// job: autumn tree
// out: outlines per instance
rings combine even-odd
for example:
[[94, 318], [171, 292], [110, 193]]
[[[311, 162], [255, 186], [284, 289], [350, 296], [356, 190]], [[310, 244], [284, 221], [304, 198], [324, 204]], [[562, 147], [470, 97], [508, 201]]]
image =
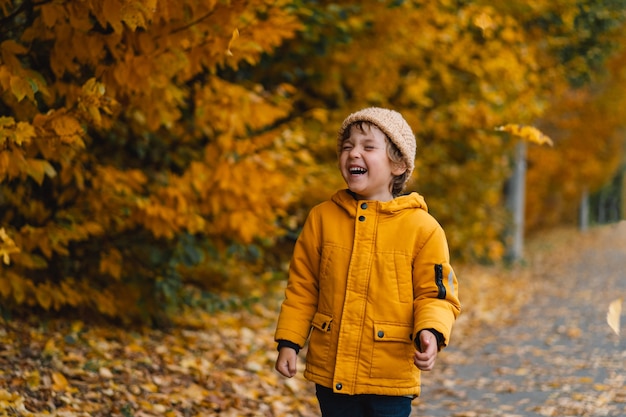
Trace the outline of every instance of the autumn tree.
[[545, 109], [534, 123], [554, 140], [553, 148], [529, 146], [528, 160], [526, 222], [527, 231], [532, 232], [540, 228], [576, 222], [582, 190], [593, 192], [609, 181], [623, 161], [626, 141], [623, 137], [624, 105], [621, 92], [624, 87], [624, 76], [621, 70], [624, 57], [623, 23], [626, 16], [625, 4], [621, 1], [602, 0], [566, 2], [530, 2], [525, 5], [502, 3], [497, 7], [514, 12], [522, 18], [532, 41], [542, 46], [540, 62], [543, 68], [558, 68], [556, 81], [568, 80], [557, 90], [548, 83], [544, 101]]
[[469, 259], [498, 259], [504, 254], [502, 235], [508, 221], [501, 190], [510, 172], [510, 158], [516, 139], [496, 127], [531, 125], [544, 116], [552, 100], [595, 73], [608, 53], [609, 37], [623, 21], [623, 1], [603, 1], [606, 13], [589, 0], [488, 2], [441, 0], [343, 2], [313, 1], [229, 1], [225, 2], [136, 0], [32, 1], [0, 0], [0, 208], [0, 254], [5, 262], [0, 268], [0, 293], [5, 311], [36, 306], [49, 310], [72, 308], [123, 318], [151, 317], [184, 304], [215, 302], [208, 293], [243, 286], [248, 294], [261, 295], [262, 283], [283, 272], [293, 242], [309, 208], [343, 185], [336, 169], [335, 134], [342, 119], [352, 111], [372, 104], [401, 110], [418, 136], [418, 162], [412, 189], [425, 195], [431, 211], [445, 225], [453, 251]]
[[0, 126], [0, 224], [17, 249], [0, 270], [0, 291], [5, 309], [34, 306], [57, 310], [68, 307], [124, 318], [149, 316], [182, 302], [186, 285], [219, 289], [230, 277], [266, 271], [252, 268], [260, 261], [255, 245], [267, 244], [280, 232], [276, 218], [283, 214], [293, 186], [292, 173], [308, 156], [297, 152], [302, 133], [281, 129], [279, 121], [290, 113], [289, 88], [267, 91], [260, 85], [231, 83], [218, 74], [226, 68], [236, 70], [241, 63], [253, 64], [301, 27], [284, 2], [126, 1], [5, 1], [0, 2], [1, 59], [0, 64], [1, 111]]
[[528, 231], [532, 231], [561, 224], [575, 224], [578, 220], [578, 209], [583, 193], [594, 193], [607, 184], [626, 161], [624, 157], [626, 146], [624, 119], [626, 121], [626, 103], [623, 93], [626, 81], [623, 71], [626, 57], [626, 52], [622, 52], [609, 61], [607, 76], [597, 80], [583, 88], [569, 91], [560, 97], [555, 98], [551, 104], [550, 110], [540, 122], [542, 129], [553, 138], [555, 143], [553, 148], [530, 148], [528, 156], [528, 181], [529, 199], [526, 209]]

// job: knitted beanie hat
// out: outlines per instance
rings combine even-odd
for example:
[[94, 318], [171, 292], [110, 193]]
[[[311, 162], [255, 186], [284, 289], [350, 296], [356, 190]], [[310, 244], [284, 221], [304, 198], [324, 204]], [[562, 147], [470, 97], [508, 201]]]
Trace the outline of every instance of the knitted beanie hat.
[[402, 154], [407, 167], [407, 180], [410, 176], [415, 166], [416, 144], [416, 139], [411, 128], [399, 112], [383, 108], [375, 107], [369, 107], [351, 114], [345, 119], [338, 133], [338, 152], [341, 152], [343, 135], [345, 131], [352, 123], [362, 121], [370, 122], [378, 127], [398, 148]]

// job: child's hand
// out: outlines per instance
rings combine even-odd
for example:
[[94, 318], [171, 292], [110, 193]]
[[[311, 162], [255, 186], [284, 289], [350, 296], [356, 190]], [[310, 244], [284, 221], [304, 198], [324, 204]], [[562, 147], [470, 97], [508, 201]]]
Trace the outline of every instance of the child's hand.
[[435, 335], [430, 330], [422, 330], [419, 335], [421, 351], [415, 350], [414, 357], [414, 363], [417, 368], [423, 371], [429, 371], [433, 369], [438, 351], [437, 340]]
[[275, 368], [279, 373], [286, 377], [290, 378], [296, 375], [296, 371], [297, 355], [295, 350], [289, 347], [282, 347], [279, 352], [278, 357], [276, 361]]

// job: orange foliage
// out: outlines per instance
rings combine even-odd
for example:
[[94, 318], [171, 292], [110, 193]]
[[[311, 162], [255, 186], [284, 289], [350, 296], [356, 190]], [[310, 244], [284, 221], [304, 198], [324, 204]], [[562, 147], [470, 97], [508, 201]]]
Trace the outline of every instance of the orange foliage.
[[[288, 175], [307, 155], [286, 159], [284, 141], [303, 142], [299, 132], [271, 127], [278, 119], [286, 117], [289, 101], [282, 99], [283, 94], [266, 91], [259, 85], [237, 85], [216, 75], [221, 70], [254, 64], [302, 26], [282, 2], [173, 2], [108, 0], [79, 2], [66, 1], [31, 4], [26, 25], [16, 26], [15, 16], [26, 16], [26, 10], [11, 2], [0, 4], [0, 18], [6, 19], [2, 31], [11, 30], [12, 38], [0, 43], [0, 82], [2, 103], [11, 115], [0, 118], [0, 201], [5, 207], [0, 222], [6, 229], [1, 255], [12, 264], [0, 270], [0, 290], [7, 307], [25, 305], [57, 310], [67, 306], [95, 310], [107, 315], [129, 318], [161, 311], [160, 302], [175, 303], [186, 276], [196, 274], [191, 266], [214, 271], [226, 249], [236, 241], [246, 245], [281, 234], [274, 220], [289, 199]], [[217, 284], [221, 278], [214, 278], [205, 285]]]
[[[257, 289], [283, 271], [292, 241], [309, 208], [343, 185], [336, 169], [335, 134], [341, 120], [354, 109], [375, 104], [401, 110], [418, 136], [418, 162], [412, 189], [424, 194], [431, 210], [447, 230], [452, 251], [461, 256], [497, 260], [504, 252], [501, 236], [508, 223], [500, 191], [510, 172], [511, 136], [493, 132], [498, 125], [532, 139], [543, 138], [530, 126], [544, 116], [551, 99], [569, 89], [568, 77], [594, 72], [589, 59], [562, 59], [564, 47], [604, 46], [594, 31], [579, 31], [580, 14], [596, 9], [578, 7], [580, 0], [490, 3], [481, 1], [354, 2], [214, 1], [105, 0], [26, 2], [0, 1], [0, 110], [0, 225], [3, 229], [0, 256], [11, 263], [0, 266], [0, 294], [5, 309], [36, 306], [48, 310], [75, 308], [127, 319], [158, 314], [184, 302], [205, 303], [203, 291], [254, 285]], [[547, 131], [559, 149], [559, 134]], [[594, 176], [596, 168], [585, 164], [587, 176]], [[620, 22], [609, 10], [607, 20]], [[580, 127], [600, 126], [597, 121]]]
[[609, 181], [623, 161], [624, 143], [622, 136], [626, 105], [622, 96], [613, 90], [615, 83], [610, 90], [605, 86], [596, 92], [589, 89], [573, 91], [556, 99], [549, 115], [542, 121], [544, 131], [549, 132], [554, 137], [555, 145], [553, 149], [533, 147], [529, 149], [528, 158], [526, 224], [529, 231], [552, 226], [565, 222], [576, 224], [578, 214], [577, 209], [584, 191], [594, 192]]

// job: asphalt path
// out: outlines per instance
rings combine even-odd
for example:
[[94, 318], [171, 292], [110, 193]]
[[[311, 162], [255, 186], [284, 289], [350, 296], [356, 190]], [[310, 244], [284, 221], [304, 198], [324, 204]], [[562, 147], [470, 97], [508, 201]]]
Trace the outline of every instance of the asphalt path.
[[545, 252], [539, 249], [527, 267], [533, 270], [526, 289], [531, 295], [515, 316], [500, 325], [478, 326], [441, 354], [435, 371], [424, 375], [422, 396], [414, 402], [412, 416], [431, 417], [482, 417], [609, 416], [626, 417], [626, 326], [623, 312], [621, 339], [606, 323], [609, 302], [621, 297], [626, 309], [626, 221], [617, 224], [595, 228], [553, 245], [546, 243]]

